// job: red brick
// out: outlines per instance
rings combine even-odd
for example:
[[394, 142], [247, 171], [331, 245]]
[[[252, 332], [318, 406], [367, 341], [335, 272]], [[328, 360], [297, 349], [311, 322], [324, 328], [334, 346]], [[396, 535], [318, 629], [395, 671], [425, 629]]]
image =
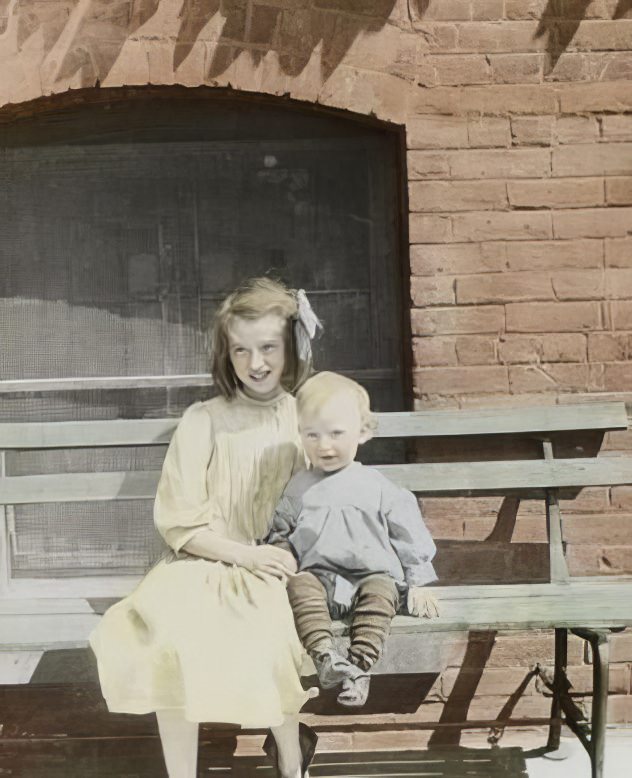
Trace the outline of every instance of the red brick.
[[[632, 49], [632, 22], [625, 20], [585, 20], [576, 30], [569, 46], [570, 49], [589, 50], [593, 51], [600, 50], [623, 50]], [[574, 28], [577, 26], [570, 22], [563, 22], [560, 26]]]
[[572, 500], [561, 500], [562, 514], [577, 513], [581, 514], [592, 512], [602, 513], [610, 509], [610, 505], [609, 490], [604, 487], [590, 487], [582, 489], [580, 493]]
[[552, 144], [553, 134], [555, 121], [555, 117], [551, 116], [536, 116], [532, 117], [514, 117], [511, 122], [512, 130], [512, 137], [514, 145], [549, 146]]
[[457, 358], [454, 338], [433, 337], [413, 338], [415, 365], [420, 367], [427, 366], [457, 366]]
[[[551, 631], [540, 631], [534, 630], [527, 633], [517, 633], [510, 635], [502, 635], [497, 637], [486, 667], [490, 668], [495, 667], [505, 668], [510, 667], [533, 667], [537, 662], [551, 664], [554, 660], [554, 636]], [[569, 636], [568, 647], [568, 666], [581, 665], [583, 657], [583, 641], [574, 636]]]
[[472, 19], [475, 21], [479, 20], [482, 21], [487, 20], [492, 21], [496, 21], [503, 18], [503, 0], [475, 0], [477, 1], [472, 3]]
[[623, 112], [632, 110], [632, 85], [624, 81], [613, 81], [594, 83], [568, 84], [559, 93], [561, 113], [570, 114], [597, 112]]
[[495, 340], [488, 338], [473, 336], [466, 336], [456, 338], [456, 350], [458, 361], [461, 365], [482, 365], [497, 364]]
[[605, 242], [605, 262], [607, 267], [627, 268], [632, 267], [632, 238], [627, 237], [619, 239], [607, 239]]
[[504, 366], [477, 366], [473, 367], [466, 367], [424, 368], [415, 370], [415, 383], [418, 390], [424, 394], [441, 394], [450, 395], [474, 392], [501, 392], [509, 390], [507, 370]]
[[413, 17], [413, 28], [418, 34], [419, 45], [421, 54], [437, 52], [443, 52], [456, 51], [457, 47], [457, 34], [456, 25], [444, 23], [428, 22], [415, 18], [416, 15], [415, 4], [410, 4], [407, 9], [412, 11]]
[[605, 141], [632, 141], [632, 115], [607, 115], [600, 118], [602, 136]]
[[511, 137], [510, 122], [508, 118], [502, 117], [487, 117], [482, 116], [469, 120], [468, 127], [469, 146], [473, 148], [496, 147], [509, 147], [511, 144]]
[[632, 205], [632, 177], [622, 177], [606, 179], [606, 199], [608, 204], [619, 205]]
[[413, 275], [458, 274], [475, 272], [479, 273], [499, 271], [505, 267], [505, 243], [474, 243], [434, 245], [419, 245], [411, 246], [411, 265]]
[[449, 178], [450, 174], [450, 168], [447, 154], [441, 153], [418, 151], [409, 151], [407, 155], [408, 171], [409, 180], [433, 178]]
[[443, 0], [439, 3], [429, 3], [423, 14], [423, 19], [427, 21], [466, 21], [470, 19], [471, 15], [471, 5], [470, 0]]
[[422, 277], [413, 277], [411, 280], [411, 292], [413, 303], [416, 307], [451, 304], [455, 302], [455, 284], [454, 280], [448, 277], [438, 277], [434, 278]]
[[[555, 129], [558, 141], [562, 144], [572, 144], [591, 143], [599, 140], [599, 126], [595, 117], [591, 116], [558, 116]], [[630, 139], [632, 139], [632, 130], [630, 133]]]
[[603, 240], [592, 240], [560, 241], [540, 241], [514, 242], [506, 244], [507, 264], [508, 269], [516, 271], [525, 270], [570, 268], [575, 269], [597, 267], [601, 267], [603, 263]]
[[[578, 693], [591, 694], [593, 687], [592, 667], [588, 666], [574, 667], [569, 668], [567, 675], [571, 684], [573, 693]], [[610, 694], [627, 694], [629, 690], [629, 682], [630, 674], [629, 667], [625, 666], [616, 666], [610, 665], [608, 688]]]
[[507, 21], [500, 24], [465, 23], [458, 25], [458, 44], [460, 50], [467, 51], [482, 52], [488, 54], [496, 52], [506, 52], [510, 53], [521, 52], [543, 51], [546, 46], [546, 40], [541, 36], [536, 36], [538, 22], [517, 22]]
[[546, 335], [541, 338], [541, 354], [543, 362], [581, 362], [586, 361], [587, 353], [587, 341], [585, 335], [577, 333], [558, 333], [554, 335]]
[[543, 79], [543, 69], [544, 59], [542, 54], [501, 54], [489, 56], [492, 72], [492, 78], [495, 83], [540, 83]]
[[505, 16], [511, 20], [540, 20], [547, 5], [547, 0], [506, 0], [505, 5]]
[[501, 181], [425, 181], [411, 183], [409, 187], [409, 203], [411, 211], [442, 212], [481, 210], [485, 209], [494, 210], [508, 208], [506, 184]]
[[556, 297], [561, 300], [603, 299], [605, 286], [605, 279], [604, 272], [600, 270], [584, 270], [570, 271], [553, 272], [552, 283]]
[[450, 216], [429, 215], [417, 213], [411, 213], [409, 219], [409, 236], [411, 243], [429, 243], [448, 242], [452, 240], [452, 224]]
[[459, 540], [463, 538], [463, 520], [458, 518], [431, 518], [424, 512], [424, 520], [429, 531], [434, 539], [453, 540]]
[[[508, 696], [484, 696], [474, 698], [468, 709], [467, 716], [468, 721], [482, 721], [489, 722], [493, 727], [503, 710], [508, 704]], [[541, 695], [527, 695], [520, 698], [511, 712], [512, 720], [547, 719], [550, 717], [551, 700]]]
[[613, 328], [615, 331], [628, 330], [632, 330], [632, 302], [624, 301], [617, 301], [612, 303], [611, 310], [613, 321]]
[[[623, 51], [602, 55], [603, 59], [601, 63], [601, 71], [599, 75], [602, 81], [626, 80], [632, 78], [632, 54], [627, 51]], [[600, 56], [597, 54], [593, 56], [597, 59]], [[599, 66], [598, 60], [595, 65]]]
[[571, 178], [569, 179], [551, 179], [543, 181], [510, 181], [507, 185], [509, 200], [512, 206], [518, 207], [541, 208], [582, 208], [604, 204], [604, 190], [603, 179], [597, 178]]
[[414, 309], [411, 314], [413, 333], [417, 335], [448, 334], [465, 334], [496, 333], [504, 327], [504, 306], [491, 306], [469, 307], [462, 308], [454, 307], [439, 309]]
[[632, 633], [628, 630], [627, 632], [613, 635], [610, 642], [611, 648], [610, 660], [612, 663], [632, 661]]
[[467, 119], [463, 118], [442, 116], [426, 116], [411, 119], [406, 123], [408, 149], [438, 149], [468, 147], [468, 126]]
[[424, 515], [439, 519], [456, 518], [469, 520], [473, 517], [478, 517], [483, 514], [487, 514], [492, 528], [496, 522], [496, 518], [502, 499], [498, 498], [467, 498], [451, 497], [449, 498], [427, 498], [423, 499]]
[[628, 391], [632, 384], [632, 363], [612, 363], [604, 365], [604, 388], [608, 391]]
[[622, 521], [620, 516], [614, 515], [608, 516], [589, 515], [585, 516], [577, 516], [564, 521], [564, 537], [565, 541], [572, 544], [599, 545], [606, 541], [610, 544], [619, 545], [632, 545], [632, 523], [628, 521]]
[[615, 299], [623, 298], [628, 299], [632, 298], [632, 268], [627, 269], [608, 269], [606, 272], [606, 295], [608, 298]]
[[541, 273], [521, 272], [517, 273], [483, 274], [458, 278], [456, 284], [456, 296], [458, 304], [503, 302], [507, 301], [550, 300], [554, 299], [553, 289], [549, 278]]
[[612, 176], [629, 174], [632, 163], [632, 143], [609, 143], [591, 147], [588, 154], [584, 145], [577, 146], [571, 145], [555, 148], [552, 152], [553, 174], [557, 176], [597, 176], [601, 175]]
[[507, 240], [546, 239], [552, 237], [552, 228], [551, 217], [549, 213], [529, 211], [519, 212], [480, 212], [456, 213], [453, 217], [453, 232], [455, 241], [464, 241]]
[[486, 57], [482, 55], [457, 54], [459, 55], [443, 55], [434, 57], [432, 63], [435, 72], [436, 84], [441, 85], [453, 85], [486, 84], [491, 82], [492, 78], [491, 71]]
[[550, 152], [545, 149], [513, 149], [499, 150], [474, 150], [454, 152], [450, 153], [448, 157], [452, 177], [456, 178], [479, 179], [493, 178], [497, 179], [508, 178], [542, 178], [549, 177], [551, 173]]
[[520, 365], [509, 367], [509, 378], [511, 391], [515, 393], [549, 391], [585, 391], [590, 389], [590, 373], [588, 364], [573, 364], [556, 363], [524, 366]]
[[632, 450], [632, 429], [628, 430], [622, 431], [611, 431], [606, 434], [604, 442], [602, 446], [602, 451], [623, 451], [627, 453]]
[[499, 345], [499, 357], [502, 362], [511, 364], [530, 363], [537, 362], [541, 354], [541, 341], [538, 337], [518, 336], [512, 336], [508, 335], [503, 337]]
[[618, 208], [611, 207], [596, 209], [579, 209], [568, 211], [554, 211], [553, 216], [553, 223], [556, 238], [599, 237], [623, 237], [627, 235], [632, 224], [632, 208]]
[[[527, 671], [525, 667], [518, 668], [484, 668], [481, 675], [480, 669], [449, 668], [442, 674], [441, 685], [442, 694], [446, 697], [450, 697], [451, 700], [460, 699], [458, 695], [459, 687], [454, 688], [458, 677], [462, 683], [464, 678], [471, 678], [470, 684], [475, 684], [476, 696], [504, 695], [509, 696], [519, 688], [525, 679]], [[531, 678], [530, 682], [522, 694], [531, 695], [535, 693], [535, 679]]]
[[607, 718], [609, 723], [632, 723], [632, 696], [617, 696], [609, 696], [608, 705], [608, 714]]
[[[411, 106], [412, 112], [419, 114], [450, 114], [458, 116], [477, 114], [492, 115], [531, 114], [555, 114], [558, 110], [558, 96], [555, 85], [541, 84], [500, 84], [496, 85], [472, 86], [466, 88], [445, 86], [422, 90]], [[581, 99], [585, 102], [592, 101], [597, 102], [596, 95], [582, 95]], [[598, 108], [594, 110], [608, 110], [608, 108]]]
[[611, 490], [611, 501], [613, 507], [619, 510], [623, 510], [632, 511], [632, 486], [626, 485], [613, 487]]
[[597, 330], [601, 328], [601, 316], [599, 303], [594, 302], [557, 302], [553, 303], [511, 303], [506, 306], [507, 324], [507, 332], [569, 332]]
[[590, 362], [599, 362], [622, 361], [627, 358], [627, 337], [605, 333], [592, 333], [588, 335], [588, 358]]

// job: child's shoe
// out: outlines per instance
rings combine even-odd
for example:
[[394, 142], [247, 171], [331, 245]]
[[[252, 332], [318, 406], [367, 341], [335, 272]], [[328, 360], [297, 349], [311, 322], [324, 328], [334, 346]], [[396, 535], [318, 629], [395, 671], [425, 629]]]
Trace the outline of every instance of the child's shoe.
[[344, 680], [357, 673], [358, 669], [348, 660], [337, 652], [332, 648], [317, 653], [313, 653], [312, 657], [318, 676], [321, 687], [325, 689], [333, 688], [341, 684]]
[[366, 703], [368, 696], [370, 684], [370, 674], [361, 672], [357, 667], [352, 665], [358, 673], [353, 676], [347, 677], [342, 683], [342, 689], [337, 698], [338, 703], [347, 707], [361, 707]]

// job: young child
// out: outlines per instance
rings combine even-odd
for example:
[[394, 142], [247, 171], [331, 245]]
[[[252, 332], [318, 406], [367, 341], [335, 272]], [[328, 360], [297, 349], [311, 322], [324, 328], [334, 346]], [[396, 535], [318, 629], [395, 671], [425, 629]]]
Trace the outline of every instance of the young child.
[[284, 582], [297, 569], [293, 556], [284, 550], [256, 543], [268, 534], [272, 512], [289, 478], [306, 463], [297, 429], [295, 401], [291, 394], [311, 371], [310, 337], [317, 322], [302, 291], [297, 294], [268, 279], [254, 279], [225, 299], [216, 316], [213, 333], [212, 373], [221, 396], [192, 405], [184, 414], [169, 446], [156, 496], [154, 514], [156, 526], [172, 551], [147, 574], [133, 593], [107, 611], [90, 640], [97, 658], [102, 691], [111, 712], [142, 714], [155, 711], [169, 778], [195, 778], [199, 722], [226, 722], [254, 728], [271, 728], [275, 739], [268, 738], [266, 748], [277, 762], [277, 774], [286, 778], [305, 776], [315, 748], [316, 735], [298, 722], [297, 714], [309, 695], [299, 682], [303, 651], [296, 634]]
[[[406, 594], [408, 611], [414, 615], [431, 617], [439, 614], [436, 601], [425, 585], [437, 579], [431, 562], [436, 548], [423, 522], [415, 495], [398, 487], [378, 471], [354, 461], [358, 446], [369, 439], [375, 426], [370, 410], [368, 394], [359, 384], [338, 374], [324, 371], [307, 380], [297, 395], [299, 431], [313, 469], [297, 473], [289, 482], [276, 509], [268, 542], [295, 554], [300, 573], [288, 579], [288, 592], [299, 637], [315, 663], [321, 685], [326, 689], [343, 684], [337, 702], [347, 706], [363, 706], [369, 691], [369, 670], [379, 658], [393, 618]], [[332, 619], [349, 615], [351, 620], [348, 659], [333, 649]]]

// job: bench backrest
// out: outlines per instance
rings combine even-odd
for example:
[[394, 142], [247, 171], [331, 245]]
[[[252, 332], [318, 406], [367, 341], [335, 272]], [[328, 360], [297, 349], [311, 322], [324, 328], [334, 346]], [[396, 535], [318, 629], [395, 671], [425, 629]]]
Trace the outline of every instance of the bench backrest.
[[[606, 457], [580, 456], [580, 449], [573, 458], [555, 459], [549, 438], [572, 431], [597, 432], [628, 429], [625, 405], [619, 402], [608, 402], [489, 410], [438, 411], [378, 414], [378, 438], [457, 438], [469, 436], [512, 436], [537, 438], [542, 444], [542, 458], [465, 462], [440, 462], [388, 465], [379, 468], [396, 483], [423, 496], [506, 495], [546, 498], [549, 529], [551, 573], [553, 580], [565, 580], [568, 576], [565, 561], [557, 496], [565, 490], [577, 491], [583, 487], [632, 484], [632, 457]], [[0, 451], [166, 446], [177, 423], [176, 419], [31, 423], [0, 423]], [[153, 499], [160, 471], [95, 472], [36, 475], [7, 475], [3, 469], [0, 473], [0, 505], [13, 505]]]

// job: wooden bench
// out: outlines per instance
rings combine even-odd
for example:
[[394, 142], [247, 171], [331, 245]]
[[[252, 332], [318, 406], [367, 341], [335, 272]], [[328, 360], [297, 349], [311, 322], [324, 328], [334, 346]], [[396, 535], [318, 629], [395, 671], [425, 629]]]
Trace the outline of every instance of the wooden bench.
[[[608, 686], [608, 649], [610, 632], [632, 625], [632, 581], [603, 577], [571, 578], [567, 570], [559, 498], [576, 495], [584, 487], [604, 487], [632, 483], [632, 457], [596, 457], [596, 453], [604, 431], [628, 429], [624, 403], [614, 402], [509, 409], [379, 414], [378, 437], [441, 440], [443, 445], [450, 439], [457, 459], [467, 458], [468, 449], [463, 441], [503, 441], [492, 461], [439, 461], [416, 464], [386, 465], [380, 468], [392, 480], [424, 497], [502, 496], [507, 499], [541, 499], [546, 507], [550, 569], [550, 582], [445, 586], [435, 587], [441, 606], [441, 617], [431, 621], [399, 616], [395, 620], [382, 671], [388, 672], [389, 647], [398, 641], [413, 649], [419, 633], [463, 631], [555, 629], [555, 666], [552, 673], [539, 666], [542, 679], [552, 692], [551, 725], [548, 746], [558, 748], [562, 720], [574, 731], [591, 756], [593, 778], [602, 778]], [[83, 596], [68, 596], [78, 582], [46, 581], [23, 590], [5, 579], [3, 596], [0, 602], [0, 651], [11, 657], [23, 651], [27, 657], [49, 649], [82, 647], [99, 618], [94, 607], [94, 598], [121, 597], [137, 580], [89, 577], [83, 581]], [[4, 459], [0, 481], [0, 505], [5, 506], [0, 544], [0, 559], [8, 560], [7, 525], [12, 507], [19, 504], [152, 499], [160, 473], [133, 471], [11, 476], [5, 472]], [[166, 445], [173, 431], [176, 419], [0, 424], [0, 451], [17, 450]], [[568, 692], [570, 685], [565, 673], [567, 637], [570, 631], [590, 643], [594, 657], [591, 724], [580, 720]], [[504, 451], [526, 441], [531, 449], [531, 458], [512, 458]], [[577, 436], [584, 435], [594, 450], [587, 451]], [[570, 456], [556, 456], [570, 448], [567, 436], [571, 435]], [[418, 671], [414, 661], [409, 662], [408, 671]]]

